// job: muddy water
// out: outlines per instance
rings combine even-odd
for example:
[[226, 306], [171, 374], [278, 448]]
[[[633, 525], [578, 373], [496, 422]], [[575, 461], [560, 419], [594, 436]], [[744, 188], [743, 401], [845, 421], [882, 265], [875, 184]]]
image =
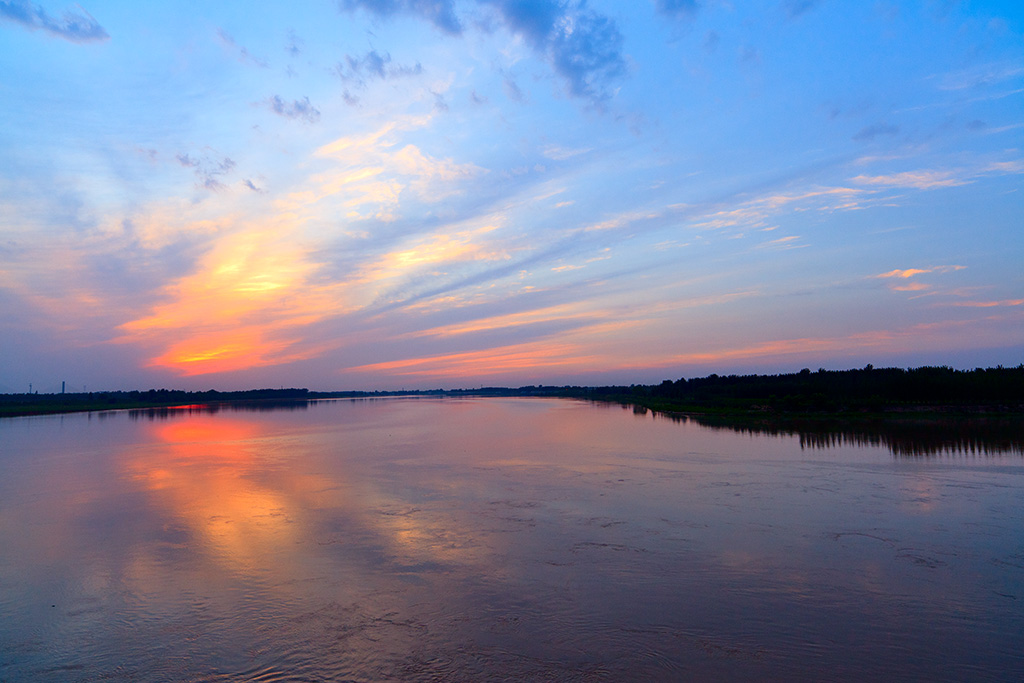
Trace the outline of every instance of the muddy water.
[[949, 449], [910, 459], [869, 438], [808, 439], [797, 434], [730, 430], [577, 402], [539, 399], [400, 399], [303, 403], [288, 410], [191, 409], [0, 420], [0, 681], [25, 681], [748, 680], [1024, 680], [1024, 459], [1015, 448]]

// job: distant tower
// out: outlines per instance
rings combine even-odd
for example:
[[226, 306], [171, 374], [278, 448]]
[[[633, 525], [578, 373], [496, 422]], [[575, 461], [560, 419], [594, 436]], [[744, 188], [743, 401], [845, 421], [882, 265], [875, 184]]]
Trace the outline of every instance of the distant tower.
[[65, 392], [65, 381], [62, 381], [62, 389], [61, 393], [64, 394]]
[[29, 388], [29, 394], [33, 393], [32, 392], [32, 383], [30, 383]]

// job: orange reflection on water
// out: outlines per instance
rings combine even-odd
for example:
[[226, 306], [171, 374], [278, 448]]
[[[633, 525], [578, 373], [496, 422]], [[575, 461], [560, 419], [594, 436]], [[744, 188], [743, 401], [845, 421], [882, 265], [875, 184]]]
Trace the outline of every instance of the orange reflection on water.
[[172, 514], [175, 524], [186, 529], [194, 544], [220, 562], [242, 572], [268, 566], [268, 558], [275, 556], [296, 534], [295, 510], [299, 508], [281, 490], [253, 479], [253, 475], [261, 456], [260, 445], [265, 436], [259, 423], [229, 418], [221, 415], [190, 415], [151, 425], [155, 446], [131, 454], [126, 466], [131, 477], [154, 495], [156, 505]]

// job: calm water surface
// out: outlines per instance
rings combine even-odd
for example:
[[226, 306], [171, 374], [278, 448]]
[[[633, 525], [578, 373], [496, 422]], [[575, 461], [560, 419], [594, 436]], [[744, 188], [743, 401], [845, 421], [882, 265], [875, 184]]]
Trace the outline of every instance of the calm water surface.
[[184, 410], [0, 419], [0, 681], [92, 681], [681, 680], [1024, 680], [1024, 461], [1019, 450], [970, 450], [909, 459], [872, 443], [734, 431], [578, 402], [540, 399], [402, 399], [322, 402], [279, 411]]

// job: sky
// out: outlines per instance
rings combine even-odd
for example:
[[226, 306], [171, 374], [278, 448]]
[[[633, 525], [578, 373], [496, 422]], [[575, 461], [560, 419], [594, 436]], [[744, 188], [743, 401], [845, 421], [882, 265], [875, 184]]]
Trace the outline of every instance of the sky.
[[284, 386], [318, 390], [643, 383], [706, 375], [790, 372], [818, 368], [1019, 365], [1024, 359], [1024, 8], [1020, 1], [870, 0], [354, 0], [251, 3], [0, 0], [0, 392], [169, 388], [226, 390]]

